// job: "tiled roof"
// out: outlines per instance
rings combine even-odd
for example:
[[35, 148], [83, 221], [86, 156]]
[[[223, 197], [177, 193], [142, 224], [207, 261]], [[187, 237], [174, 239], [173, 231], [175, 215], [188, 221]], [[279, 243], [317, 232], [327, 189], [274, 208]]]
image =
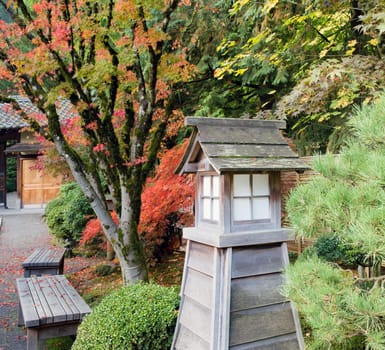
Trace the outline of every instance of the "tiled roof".
[[22, 119], [12, 108], [10, 104], [6, 104], [2, 103], [1, 105], [0, 103], [0, 129], [18, 129], [26, 126], [29, 124], [22, 120]]
[[[11, 104], [4, 103], [0, 103], [0, 129], [17, 129], [28, 126], [28, 123], [12, 108]], [[61, 119], [66, 119], [71, 118], [77, 115], [75, 110], [69, 100], [63, 99], [59, 99], [57, 103], [57, 111]], [[31, 103], [28, 97], [18, 95], [12, 96], [19, 105], [22, 110], [28, 115], [35, 113], [41, 113], [37, 107]]]

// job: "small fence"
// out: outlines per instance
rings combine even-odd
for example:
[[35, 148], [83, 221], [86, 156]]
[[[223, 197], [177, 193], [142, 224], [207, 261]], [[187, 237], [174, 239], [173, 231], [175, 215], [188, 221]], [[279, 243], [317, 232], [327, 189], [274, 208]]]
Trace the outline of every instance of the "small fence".
[[306, 248], [313, 245], [314, 244], [314, 240], [309, 239], [297, 238], [298, 239], [288, 241], [287, 243], [288, 251], [294, 253], [301, 254], [304, 250]]

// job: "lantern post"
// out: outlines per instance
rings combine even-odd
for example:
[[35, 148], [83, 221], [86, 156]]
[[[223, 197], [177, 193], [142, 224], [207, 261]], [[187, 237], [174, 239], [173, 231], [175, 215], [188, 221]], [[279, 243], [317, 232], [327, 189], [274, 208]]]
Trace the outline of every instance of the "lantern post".
[[197, 186], [195, 202], [195, 226], [182, 231], [187, 244], [181, 292], [181, 303], [172, 346], [172, 350], [219, 350], [232, 349], [236, 350], [267, 349], [291, 350], [304, 349], [303, 339], [297, 313], [291, 302], [279, 293], [284, 280], [283, 270], [288, 263], [287, 242], [292, 231], [281, 226], [280, 172], [285, 171], [304, 171], [308, 168], [290, 148], [280, 132], [286, 126], [284, 121], [206, 118], [188, 117], [185, 124], [194, 127], [189, 145], [177, 170], [179, 174], [194, 172]]

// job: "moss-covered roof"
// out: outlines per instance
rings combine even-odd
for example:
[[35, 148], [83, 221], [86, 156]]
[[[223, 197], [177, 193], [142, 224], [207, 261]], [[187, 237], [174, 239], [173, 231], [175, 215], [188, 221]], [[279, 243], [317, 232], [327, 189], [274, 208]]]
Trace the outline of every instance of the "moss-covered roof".
[[286, 127], [285, 121], [278, 121], [247, 119], [210, 118], [198, 117], [187, 117], [185, 124], [194, 128], [189, 145], [181, 162], [176, 171], [180, 173], [192, 173], [198, 171], [195, 165], [205, 159], [217, 173], [232, 172], [279, 171], [287, 171], [291, 170], [302, 171], [310, 167], [300, 160], [297, 154], [290, 149], [280, 130]]

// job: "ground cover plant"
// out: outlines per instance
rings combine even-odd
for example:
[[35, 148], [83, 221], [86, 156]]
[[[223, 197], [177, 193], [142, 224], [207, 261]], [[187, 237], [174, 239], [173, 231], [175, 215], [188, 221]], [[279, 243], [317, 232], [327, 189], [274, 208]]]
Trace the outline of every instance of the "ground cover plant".
[[[385, 349], [385, 276], [381, 271], [381, 264], [385, 257], [385, 228], [384, 224], [385, 210], [385, 95], [374, 104], [357, 109], [350, 122], [350, 136], [339, 155], [330, 155], [318, 158], [314, 165], [319, 174], [308, 183], [294, 189], [287, 203], [287, 208], [290, 220], [298, 235], [309, 238], [320, 239], [331, 236], [338, 239], [338, 244], [344, 246], [345, 255], [349, 251], [349, 263], [367, 266], [365, 274], [361, 268], [361, 273], [342, 265], [342, 261], [329, 262], [325, 258], [325, 254], [303, 254], [288, 270], [285, 291], [289, 298], [295, 302], [303, 318], [308, 349]], [[329, 260], [335, 259], [329, 256]]]

